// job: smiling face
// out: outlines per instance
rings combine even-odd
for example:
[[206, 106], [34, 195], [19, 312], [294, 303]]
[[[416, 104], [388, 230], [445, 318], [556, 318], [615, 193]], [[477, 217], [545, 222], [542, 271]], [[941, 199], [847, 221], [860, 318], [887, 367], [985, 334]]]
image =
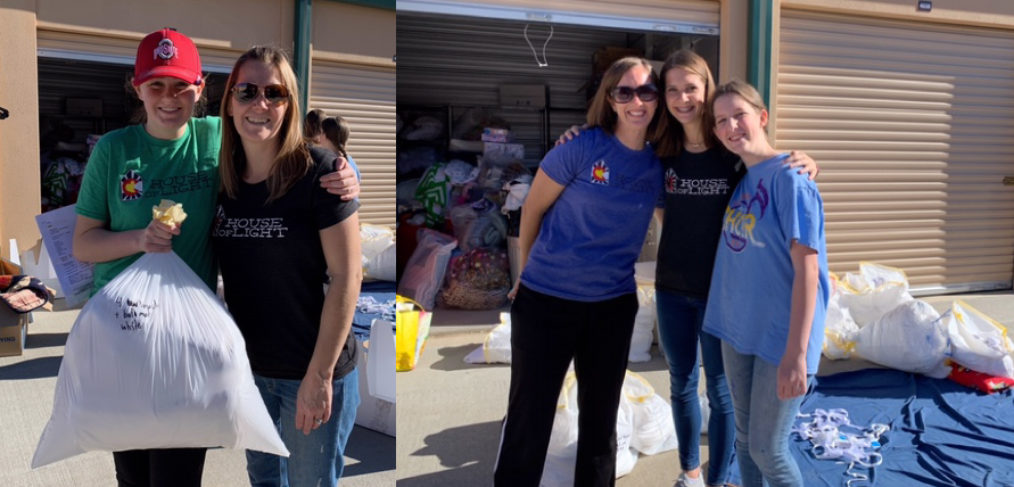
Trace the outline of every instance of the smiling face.
[[739, 95], [730, 93], [721, 95], [714, 100], [713, 105], [715, 121], [714, 133], [724, 145], [732, 152], [743, 157], [746, 163], [749, 155], [766, 153], [770, 146], [767, 140], [764, 128], [767, 124], [768, 114], [766, 110], [759, 110]]
[[167, 77], [150, 78], [135, 88], [138, 97], [143, 103], [146, 115], [146, 120], [144, 126], [147, 132], [154, 137], [166, 140], [174, 140], [185, 135], [186, 125], [193, 114], [195, 105], [199, 99], [203, 89], [203, 85], [195, 85], [174, 77]]
[[290, 107], [290, 103], [286, 99], [276, 103], [269, 102], [264, 93], [264, 87], [284, 84], [277, 68], [271, 65], [255, 60], [249, 60], [240, 67], [235, 78], [235, 86], [248, 83], [257, 85], [259, 89], [255, 97], [251, 101], [243, 102], [239, 101], [235, 95], [229, 94], [228, 114], [232, 119], [238, 134], [243, 143], [263, 143], [269, 141], [275, 141], [279, 134], [287, 112]]
[[[652, 121], [658, 103], [657, 98], [648, 102], [643, 101], [639, 96], [634, 96], [630, 101], [623, 103], [617, 102], [610, 96], [609, 102], [617, 117], [617, 132], [624, 130], [646, 130]], [[653, 83], [650, 70], [645, 66], [638, 64], [627, 70], [617, 84], [617, 88], [624, 87], [634, 89], [643, 85], [649, 85]]]
[[674, 67], [665, 73], [665, 95], [667, 107], [671, 115], [683, 125], [695, 125], [701, 122], [706, 95], [705, 82], [700, 76], [681, 67]]

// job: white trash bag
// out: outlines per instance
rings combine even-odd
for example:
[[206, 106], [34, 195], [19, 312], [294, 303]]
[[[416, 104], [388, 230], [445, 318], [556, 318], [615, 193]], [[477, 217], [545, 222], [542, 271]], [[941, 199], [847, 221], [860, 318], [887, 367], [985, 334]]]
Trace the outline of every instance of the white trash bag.
[[948, 323], [948, 335], [952, 343], [952, 360], [969, 369], [991, 375], [1014, 378], [1014, 360], [1011, 355], [1012, 344], [1005, 327], [971, 306], [959, 300], [953, 303], [950, 319]]
[[855, 339], [859, 329], [849, 310], [842, 302], [842, 285], [835, 274], [831, 273], [832, 290], [829, 298], [825, 322], [825, 338], [822, 350], [824, 356], [832, 360], [848, 359], [853, 353], [855, 345]]
[[510, 314], [506, 311], [499, 314], [501, 323], [488, 332], [481, 346], [475, 349], [463, 358], [466, 363], [478, 364], [485, 363], [511, 363], [511, 325]]
[[635, 318], [628, 358], [628, 362], [647, 362], [651, 360], [650, 350], [654, 339], [654, 332], [657, 320], [654, 283], [650, 284], [638, 284], [636, 293], [639, 305]]
[[910, 300], [898, 306], [872, 323], [861, 328], [856, 335], [855, 354], [865, 359], [894, 369], [926, 375], [935, 378], [944, 378], [950, 373], [950, 367], [945, 364], [950, 348], [946, 327], [947, 313], [942, 318], [931, 305], [921, 300]]
[[859, 275], [847, 273], [841, 281], [841, 304], [848, 309], [859, 328], [875, 321], [886, 313], [894, 309], [899, 305], [913, 299], [909, 291], [909, 285], [906, 274], [900, 269], [890, 267], [868, 262], [860, 262], [860, 271]]
[[68, 337], [57, 380], [52, 415], [43, 432], [32, 461], [32, 469], [89, 451], [118, 451], [136, 449], [219, 446], [257, 450], [283, 456], [289, 453], [279, 436], [254, 383], [243, 338], [228, 312], [205, 284], [175, 253], [146, 253], [94, 295], [82, 309]]

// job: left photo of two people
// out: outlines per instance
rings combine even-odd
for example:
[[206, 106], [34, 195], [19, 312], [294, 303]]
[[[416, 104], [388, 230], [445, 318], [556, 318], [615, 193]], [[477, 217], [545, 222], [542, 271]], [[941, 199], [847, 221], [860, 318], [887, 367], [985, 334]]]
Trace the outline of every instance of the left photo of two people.
[[0, 439], [7, 448], [0, 484], [15, 486], [366, 486], [395, 484], [394, 302], [395, 72], [395, 2], [230, 1], [222, 2], [6, 2], [0, 6], [0, 105], [3, 109], [0, 134], [0, 251], [2, 255], [0, 335]]

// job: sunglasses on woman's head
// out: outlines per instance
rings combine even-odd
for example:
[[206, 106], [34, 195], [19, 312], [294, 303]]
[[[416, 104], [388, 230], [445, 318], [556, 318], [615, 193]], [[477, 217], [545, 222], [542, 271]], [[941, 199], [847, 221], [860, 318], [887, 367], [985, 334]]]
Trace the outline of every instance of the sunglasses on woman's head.
[[610, 95], [613, 100], [619, 103], [627, 103], [631, 101], [635, 95], [643, 102], [651, 102], [658, 99], [658, 88], [653, 84], [645, 84], [637, 87], [619, 86], [614, 88], [610, 91]]
[[265, 86], [261, 90], [261, 87], [253, 83], [238, 83], [231, 90], [235, 100], [244, 104], [249, 103], [257, 99], [259, 93], [263, 91], [264, 97], [269, 104], [278, 104], [289, 100], [289, 92], [287, 88], [280, 84], [273, 84]]

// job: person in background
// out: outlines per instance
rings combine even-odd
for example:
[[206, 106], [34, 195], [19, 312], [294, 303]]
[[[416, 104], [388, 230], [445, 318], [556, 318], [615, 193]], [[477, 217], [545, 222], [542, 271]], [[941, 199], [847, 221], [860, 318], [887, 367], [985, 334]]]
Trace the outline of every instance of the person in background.
[[829, 288], [822, 199], [815, 183], [782, 164], [788, 155], [774, 150], [766, 136], [768, 114], [760, 96], [751, 85], [735, 80], [717, 87], [713, 101], [714, 133], [724, 146], [740, 157], [749, 170], [732, 194], [725, 215], [702, 329], [722, 341], [722, 355], [735, 413], [737, 456], [744, 487], [803, 487], [800, 470], [788, 450], [788, 438], [804, 395], [817, 370], [824, 337], [824, 324]]
[[[195, 107], [202, 103], [205, 84], [198, 50], [190, 38], [169, 27], [147, 34], [138, 45], [131, 87], [143, 106], [142, 122], [107, 133], [97, 142], [86, 167], [76, 208], [77, 217], [73, 240], [73, 254], [79, 261], [95, 263], [92, 295], [146, 252], [174, 252], [213, 290], [217, 280], [209, 236], [219, 187], [218, 165], [222, 135], [220, 117], [194, 117]], [[184, 487], [201, 485], [206, 448], [171, 448], [113, 452], [117, 482], [120, 487]], [[183, 227], [172, 228], [152, 219], [152, 209], [164, 198], [182, 203], [189, 216]], [[360, 191], [351, 170], [340, 172], [322, 179], [321, 185], [351, 200]]]
[[586, 115], [590, 128], [582, 138], [548, 152], [540, 165], [522, 209], [519, 241], [522, 269], [520, 278], [511, 292], [512, 357], [509, 399], [493, 481], [497, 487], [538, 487], [541, 478], [558, 398], [571, 359], [578, 381], [579, 430], [574, 486], [610, 486], [615, 484], [616, 420], [637, 304], [634, 266], [661, 190], [661, 168], [649, 139], [658, 118], [658, 85], [651, 66], [645, 59], [630, 57], [618, 60], [607, 70]]
[[[339, 160], [333, 153], [308, 146], [301, 132], [296, 77], [284, 53], [275, 47], [253, 47], [238, 59], [226, 84], [227, 99], [222, 105], [223, 137], [219, 169], [222, 185], [212, 234], [223, 277], [226, 301], [245, 339], [255, 382], [290, 454], [288, 458], [247, 450], [247, 468], [251, 486], [336, 486], [343, 470], [345, 449], [359, 403], [356, 341], [350, 330], [362, 277], [357, 201], [344, 201], [320, 188], [320, 178], [335, 170]], [[261, 231], [247, 231], [252, 223]]]
[[[661, 228], [656, 267], [656, 300], [660, 344], [670, 370], [670, 397], [679, 446], [678, 455], [681, 471], [674, 487], [724, 486], [728, 480], [734, 449], [734, 416], [722, 362], [721, 341], [701, 330], [724, 212], [732, 192], [747, 170], [737, 155], [728, 151], [718, 142], [710, 128], [710, 102], [715, 90], [714, 78], [705, 60], [691, 50], [677, 50], [666, 59], [660, 72], [667, 110], [661, 117], [655, 134], [657, 149], [664, 171], [663, 207], [656, 212]], [[706, 476], [701, 472], [700, 440], [702, 428], [698, 388], [702, 361], [709, 407], [708, 434], [709, 466]], [[794, 153], [786, 162], [792, 167], [799, 167], [813, 178], [818, 171], [815, 162], [804, 153]], [[580, 127], [571, 127], [556, 143], [564, 143], [579, 134]]]
[[328, 117], [322, 109], [309, 110], [304, 118], [304, 133], [306, 137], [313, 145], [324, 148], [345, 158], [354, 171], [357, 178], [361, 181], [361, 175], [357, 165], [345, 149], [350, 133], [350, 129], [344, 118], [340, 116]]

